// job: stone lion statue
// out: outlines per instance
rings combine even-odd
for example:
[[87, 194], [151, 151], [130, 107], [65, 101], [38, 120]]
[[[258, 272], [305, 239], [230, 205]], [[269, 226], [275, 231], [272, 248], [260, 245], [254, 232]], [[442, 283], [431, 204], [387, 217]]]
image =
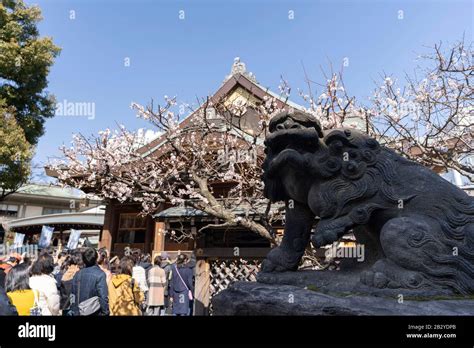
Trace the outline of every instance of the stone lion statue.
[[322, 130], [319, 122], [311, 115], [297, 111], [280, 113], [272, 119], [269, 125], [269, 134], [265, 140], [266, 150], [263, 179], [265, 186], [265, 196], [273, 202], [284, 201], [286, 205], [285, 230], [281, 245], [271, 251], [262, 265], [262, 272], [295, 271], [310, 240], [316, 248], [330, 244], [349, 232], [353, 232], [358, 243], [365, 244], [365, 261], [353, 269], [360, 272], [360, 282], [370, 287], [397, 289], [439, 289], [441, 293], [474, 294], [474, 199], [432, 171], [397, 154], [361, 132], [351, 129]]

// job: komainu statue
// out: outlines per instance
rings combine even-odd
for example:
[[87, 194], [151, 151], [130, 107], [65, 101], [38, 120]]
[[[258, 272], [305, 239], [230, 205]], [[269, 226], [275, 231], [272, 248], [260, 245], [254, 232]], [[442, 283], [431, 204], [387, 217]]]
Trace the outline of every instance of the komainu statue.
[[311, 115], [297, 111], [280, 113], [271, 120], [266, 141], [266, 159], [264, 165], [265, 196], [274, 202], [283, 200], [286, 205], [285, 230], [281, 245], [271, 251], [262, 265], [262, 272], [295, 271], [310, 240], [316, 248], [330, 244], [349, 232], [354, 233], [357, 242], [365, 245], [366, 260], [353, 270], [360, 273], [359, 282], [374, 289], [437, 289], [440, 293], [463, 294], [474, 294], [474, 199], [432, 171], [397, 154], [361, 132], [351, 129], [338, 129], [323, 131], [319, 122]]

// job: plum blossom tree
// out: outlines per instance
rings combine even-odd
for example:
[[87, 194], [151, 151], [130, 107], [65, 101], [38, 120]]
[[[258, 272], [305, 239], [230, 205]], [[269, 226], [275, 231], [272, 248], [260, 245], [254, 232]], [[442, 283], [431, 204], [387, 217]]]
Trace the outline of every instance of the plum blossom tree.
[[[117, 131], [104, 130], [95, 138], [87, 138], [82, 135], [74, 135], [71, 148], [63, 147], [64, 160], [52, 164], [60, 182], [79, 188], [93, 189], [96, 194], [107, 199], [115, 199], [121, 202], [140, 202], [143, 214], [152, 214], [165, 202], [193, 207], [219, 219], [220, 223], [207, 225], [203, 229], [212, 226], [242, 226], [274, 242], [271, 224], [279, 216], [262, 197], [263, 185], [260, 178], [263, 159], [263, 140], [265, 136], [267, 122], [278, 109], [276, 100], [269, 98], [260, 105], [249, 105], [245, 102], [237, 101], [230, 104], [222, 100], [205, 99], [197, 109], [183, 123], [176, 99], [165, 97], [165, 104], [154, 107], [153, 102], [145, 107], [135, 103], [131, 105], [138, 117], [147, 120], [161, 133], [159, 147], [153, 150], [143, 147], [137, 134], [120, 127]], [[250, 130], [242, 126], [242, 121], [249, 116], [257, 117], [258, 126]], [[238, 212], [236, 207], [245, 207], [245, 212]]]
[[428, 167], [444, 172], [454, 169], [474, 183], [474, 102], [473, 85], [474, 69], [472, 45], [467, 46], [463, 40], [443, 51], [441, 44], [435, 45], [428, 54], [419, 57], [423, 63], [415, 69], [414, 77], [406, 74], [404, 82], [400, 82], [387, 75], [382, 75], [382, 81], [375, 89], [372, 97], [364, 103], [347, 93], [344, 83], [342, 72], [330, 76], [322, 87], [323, 91], [317, 98], [312, 95], [312, 87], [315, 83], [307, 78], [308, 92], [298, 91], [309, 106], [308, 111], [314, 114], [326, 129], [335, 128], [343, 126], [358, 127], [381, 142], [397, 151], [401, 154]]
[[375, 90], [370, 107], [366, 109], [367, 116], [370, 120], [368, 132], [400, 153], [426, 166], [444, 171], [454, 169], [474, 183], [474, 151], [474, 91], [473, 87], [474, 67], [472, 46], [466, 46], [463, 40], [444, 52], [441, 44], [433, 46], [432, 53], [420, 57], [429, 63], [427, 67], [417, 67], [415, 76], [406, 75], [404, 87], [400, 85], [389, 76], [384, 76], [382, 84]]

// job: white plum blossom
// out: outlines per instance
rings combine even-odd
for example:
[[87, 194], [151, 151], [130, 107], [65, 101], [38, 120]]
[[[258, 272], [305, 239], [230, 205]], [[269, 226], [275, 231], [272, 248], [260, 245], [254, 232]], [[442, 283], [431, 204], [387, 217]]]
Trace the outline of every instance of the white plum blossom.
[[[263, 157], [263, 140], [269, 120], [279, 110], [276, 98], [268, 98], [263, 105], [250, 106], [245, 100], [236, 100], [232, 103], [210, 101], [206, 99], [191, 115], [186, 126], [181, 121], [182, 112], [174, 110], [181, 108], [176, 103], [176, 98], [165, 97], [164, 103], [153, 108], [153, 102], [147, 107], [132, 102], [131, 108], [136, 111], [138, 117], [146, 120], [157, 128], [153, 133], [141, 129], [136, 132], [129, 131], [120, 125], [116, 131], [107, 129], [98, 133], [97, 137], [87, 138], [82, 135], [74, 135], [71, 148], [63, 148], [64, 160], [51, 166], [57, 171], [60, 182], [84, 189], [93, 189], [99, 197], [122, 202], [136, 202], [141, 204], [143, 214], [154, 214], [162, 202], [169, 202], [174, 205], [190, 206], [215, 216], [225, 223], [243, 224], [251, 230], [269, 239], [274, 240], [267, 228], [254, 219], [276, 219], [278, 216], [263, 216], [261, 211], [263, 186], [261, 180]], [[228, 115], [240, 117], [248, 112], [249, 107], [255, 107], [259, 112], [259, 129], [250, 134], [236, 126]], [[249, 211], [246, 217], [237, 220], [233, 209], [245, 198]], [[228, 187], [227, 192], [220, 190], [216, 197], [212, 192], [221, 183]], [[152, 134], [147, 139], [159, 143], [160, 147], [152, 149], [147, 143], [146, 134]], [[248, 151], [254, 151], [256, 156], [247, 156]], [[206, 112], [210, 108], [214, 109], [212, 113]], [[224, 153], [218, 151], [225, 148]]]

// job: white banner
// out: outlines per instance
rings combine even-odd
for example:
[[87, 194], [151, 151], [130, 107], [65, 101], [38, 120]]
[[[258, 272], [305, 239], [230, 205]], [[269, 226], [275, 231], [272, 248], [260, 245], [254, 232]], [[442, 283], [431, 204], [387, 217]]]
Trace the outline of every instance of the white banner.
[[52, 237], [54, 229], [53, 227], [45, 226], [45, 224], [42, 228], [42, 230], [39, 242], [38, 243], [38, 248], [41, 249], [48, 248], [51, 242]]
[[13, 244], [13, 248], [20, 248], [22, 247], [24, 242], [25, 234], [17, 233], [15, 233], [14, 241]]
[[76, 249], [78, 245], [80, 236], [81, 235], [81, 231], [71, 229], [70, 232], [69, 240], [68, 241], [67, 248], [71, 250], [74, 249]]

